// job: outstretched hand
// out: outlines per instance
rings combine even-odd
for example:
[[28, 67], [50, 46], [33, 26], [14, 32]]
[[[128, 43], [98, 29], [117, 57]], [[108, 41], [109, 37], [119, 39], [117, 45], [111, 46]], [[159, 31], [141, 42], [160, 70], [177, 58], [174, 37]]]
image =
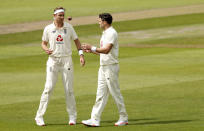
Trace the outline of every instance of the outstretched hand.
[[82, 50], [86, 53], [92, 53], [92, 51], [90, 50]]
[[88, 53], [92, 53], [91, 48], [92, 46], [89, 44], [84, 43], [83, 45], [82, 43], [82, 48], [84, 52]]
[[89, 44], [84, 43], [83, 45], [82, 43], [82, 49], [87, 50], [91, 50], [91, 47], [93, 47]]

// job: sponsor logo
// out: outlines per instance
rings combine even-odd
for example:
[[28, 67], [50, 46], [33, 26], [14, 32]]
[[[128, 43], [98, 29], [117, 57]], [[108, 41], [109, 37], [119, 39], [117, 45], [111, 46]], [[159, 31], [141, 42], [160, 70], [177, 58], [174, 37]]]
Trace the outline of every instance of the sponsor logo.
[[56, 44], [64, 44], [63, 39], [64, 38], [60, 35], [58, 35], [56, 39]]

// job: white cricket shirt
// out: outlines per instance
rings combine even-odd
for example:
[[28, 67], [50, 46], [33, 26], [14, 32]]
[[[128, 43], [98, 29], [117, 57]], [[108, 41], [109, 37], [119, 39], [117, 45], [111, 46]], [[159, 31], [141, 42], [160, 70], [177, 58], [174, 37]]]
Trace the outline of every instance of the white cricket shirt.
[[54, 25], [54, 21], [52, 24], [46, 26], [43, 33], [42, 40], [43, 41], [49, 42], [49, 49], [54, 51], [53, 52], [50, 56], [57, 57], [61, 57], [70, 56], [72, 55], [71, 44], [71, 40], [76, 40], [78, 38], [76, 33], [74, 29], [70, 23], [64, 22], [64, 24], [62, 28], [56, 28], [55, 23]]
[[118, 63], [118, 52], [119, 48], [118, 41], [118, 35], [115, 29], [112, 26], [110, 27], [104, 31], [103, 32], [100, 42], [100, 47], [104, 47], [107, 44], [112, 44], [113, 46], [109, 53], [108, 54], [104, 54], [100, 53], [100, 65], [109, 65]]

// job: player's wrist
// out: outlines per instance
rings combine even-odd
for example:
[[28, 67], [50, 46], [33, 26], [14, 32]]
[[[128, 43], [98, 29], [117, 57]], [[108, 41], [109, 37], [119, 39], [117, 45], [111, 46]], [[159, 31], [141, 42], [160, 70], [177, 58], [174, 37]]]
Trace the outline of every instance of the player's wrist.
[[93, 46], [92, 45], [91, 50], [92, 52], [96, 52], [97, 47]]
[[79, 56], [83, 56], [84, 54], [83, 55], [83, 51], [84, 50], [80, 49], [78, 51]]

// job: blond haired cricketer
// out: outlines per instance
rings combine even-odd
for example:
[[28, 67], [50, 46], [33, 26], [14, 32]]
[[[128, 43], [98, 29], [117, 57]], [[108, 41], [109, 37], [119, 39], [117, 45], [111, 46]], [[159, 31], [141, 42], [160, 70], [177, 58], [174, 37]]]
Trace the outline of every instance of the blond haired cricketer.
[[59, 7], [54, 10], [53, 17], [55, 18], [53, 23], [46, 26], [43, 33], [42, 40], [42, 48], [49, 56], [47, 63], [47, 67], [46, 72], [47, 72], [46, 79], [45, 87], [41, 97], [40, 104], [36, 114], [35, 120], [37, 125], [40, 126], [44, 126], [45, 124], [43, 119], [43, 115], [45, 114], [51, 94], [56, 83], [58, 75], [58, 72], [61, 72], [65, 92], [66, 104], [66, 109], [69, 115], [68, 114], [69, 120], [69, 125], [75, 125], [76, 123], [77, 114], [76, 109], [76, 104], [73, 89], [73, 68], [72, 59], [71, 40], [74, 40], [76, 47], [77, 47], [80, 58], [80, 62], [83, 67], [85, 64], [83, 53], [80, 42], [74, 29], [69, 23], [65, 22], [64, 21], [65, 10], [63, 7]]

